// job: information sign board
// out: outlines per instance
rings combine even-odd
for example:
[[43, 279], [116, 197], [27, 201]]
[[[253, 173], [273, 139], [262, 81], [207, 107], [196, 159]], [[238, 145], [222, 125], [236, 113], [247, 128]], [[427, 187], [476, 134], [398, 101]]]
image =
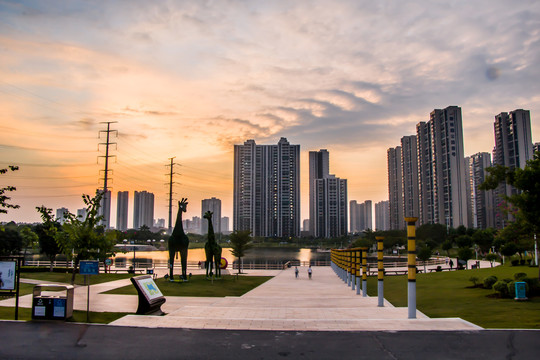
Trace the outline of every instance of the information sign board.
[[0, 290], [14, 290], [15, 288], [16, 272], [15, 274], [16, 266], [16, 261], [0, 261]]
[[79, 273], [82, 275], [98, 275], [99, 273], [99, 262], [96, 260], [81, 260], [80, 262], [80, 266]]

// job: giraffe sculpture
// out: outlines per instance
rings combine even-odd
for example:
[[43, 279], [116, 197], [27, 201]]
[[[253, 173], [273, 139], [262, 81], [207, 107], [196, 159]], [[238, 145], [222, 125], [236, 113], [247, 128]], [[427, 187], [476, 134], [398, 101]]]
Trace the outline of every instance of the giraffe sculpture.
[[170, 281], [173, 281], [174, 259], [176, 252], [180, 252], [181, 263], [182, 271], [181, 280], [187, 281], [187, 276], [186, 272], [187, 268], [187, 258], [189, 242], [189, 238], [184, 232], [182, 222], [182, 213], [186, 212], [188, 201], [187, 203], [187, 198], [182, 198], [182, 200], [178, 202], [178, 212], [175, 225], [172, 233], [168, 241], [170, 269]]
[[207, 278], [212, 275], [212, 267], [215, 266], [215, 274], [217, 278], [221, 278], [221, 263], [222, 247], [216, 242], [212, 222], [212, 212], [208, 211], [202, 216], [208, 220], [208, 239], [205, 245], [206, 263], [205, 261], [206, 273]]

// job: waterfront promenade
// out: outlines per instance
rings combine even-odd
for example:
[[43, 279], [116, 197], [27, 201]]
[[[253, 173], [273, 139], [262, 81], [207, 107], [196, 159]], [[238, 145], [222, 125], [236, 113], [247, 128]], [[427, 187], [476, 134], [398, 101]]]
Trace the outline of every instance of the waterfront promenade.
[[[294, 275], [294, 268], [270, 271], [248, 271], [248, 275], [275, 275], [272, 279], [240, 297], [209, 298], [197, 297], [168, 297], [162, 308], [166, 316], [150, 316], [128, 315], [109, 324], [115, 326], [130, 326], [156, 328], [261, 330], [332, 331], [399, 330], [480, 330], [478, 326], [458, 318], [432, 319], [417, 311], [417, 319], [408, 319], [407, 307], [398, 308], [385, 301], [385, 307], [377, 307], [377, 297], [363, 297], [344, 284], [330, 267], [313, 267], [313, 279], [308, 280], [307, 267], [299, 267], [300, 275], [297, 280]], [[101, 312], [135, 312], [137, 307], [137, 296], [103, 294], [105, 291], [131, 284], [129, 278], [90, 286], [90, 310]], [[78, 310], [86, 310], [87, 298], [87, 286], [78, 286], [75, 290], [74, 308]], [[20, 307], [31, 307], [32, 294], [20, 298]], [[9, 306], [13, 299], [1, 301], [0, 305]]]

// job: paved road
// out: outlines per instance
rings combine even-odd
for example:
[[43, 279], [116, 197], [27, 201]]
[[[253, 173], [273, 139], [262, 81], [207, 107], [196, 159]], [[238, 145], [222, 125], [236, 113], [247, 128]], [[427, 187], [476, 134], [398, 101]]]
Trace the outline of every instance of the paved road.
[[123, 327], [66, 323], [45, 323], [4, 321], [0, 325], [1, 340], [0, 359], [236, 359], [360, 359], [538, 359], [540, 351], [540, 331], [501, 330], [459, 331], [340, 332], [268, 331], [204, 330]]

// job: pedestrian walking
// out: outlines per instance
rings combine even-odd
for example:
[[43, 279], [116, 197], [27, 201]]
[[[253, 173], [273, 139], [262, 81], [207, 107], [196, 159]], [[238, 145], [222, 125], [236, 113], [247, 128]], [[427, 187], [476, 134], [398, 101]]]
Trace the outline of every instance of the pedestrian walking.
[[308, 270], [308, 276], [310, 280], [312, 277], [312, 270], [311, 265], [309, 266], [307, 272]]
[[298, 268], [295, 266], [295, 277], [298, 278], [299, 272]]

